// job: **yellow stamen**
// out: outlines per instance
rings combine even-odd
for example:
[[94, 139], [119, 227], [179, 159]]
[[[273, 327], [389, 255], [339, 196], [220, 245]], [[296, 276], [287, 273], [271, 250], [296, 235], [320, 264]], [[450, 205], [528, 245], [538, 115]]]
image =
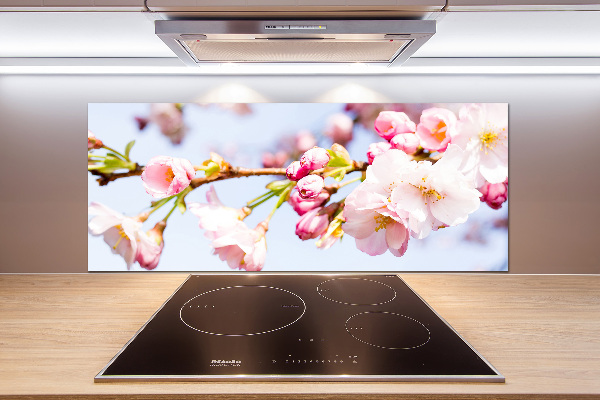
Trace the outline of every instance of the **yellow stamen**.
[[377, 224], [376, 228], [375, 226], [375, 231], [377, 232], [381, 229], [385, 229], [387, 225], [391, 222], [393, 222], [393, 220], [391, 217], [378, 214], [374, 217], [374, 218]]
[[168, 168], [165, 174], [166, 176], [165, 178], [168, 183], [170, 183], [172, 182], [174, 178], [174, 174], [172, 169], [170, 168]]
[[116, 225], [115, 227], [118, 231], [120, 237], [119, 238], [115, 245], [114, 244], [113, 248], [115, 251], [116, 249], [123, 238], [127, 238], [127, 236], [124, 231], [121, 225]]
[[438, 125], [433, 129], [432, 130], [432, 135], [437, 141], [442, 142], [446, 137], [447, 127], [446, 125], [443, 121], [439, 121]]

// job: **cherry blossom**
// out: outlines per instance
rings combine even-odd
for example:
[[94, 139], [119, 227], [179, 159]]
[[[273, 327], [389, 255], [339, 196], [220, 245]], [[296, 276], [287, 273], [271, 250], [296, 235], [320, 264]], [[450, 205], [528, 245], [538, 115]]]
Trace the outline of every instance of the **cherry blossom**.
[[487, 182], [478, 190], [482, 193], [481, 201], [486, 203], [489, 207], [496, 210], [501, 208], [503, 203], [507, 201], [508, 197], [508, 183], [506, 180], [505, 182], [492, 184], [492, 183]]
[[286, 175], [289, 180], [294, 181], [298, 181], [306, 176], [310, 173], [310, 169], [306, 168], [301, 165], [300, 161], [294, 161], [287, 167], [286, 171]]
[[288, 202], [292, 207], [297, 214], [301, 216], [307, 212], [313, 209], [322, 205], [329, 200], [330, 196], [329, 191], [325, 190], [321, 191], [317, 197], [312, 199], [306, 199], [302, 198], [297, 190], [294, 190], [289, 197]]
[[323, 234], [327, 230], [329, 223], [329, 216], [323, 207], [318, 207], [309, 211], [300, 217], [296, 225], [295, 234], [302, 240], [313, 239]]
[[343, 113], [334, 114], [328, 118], [324, 132], [325, 136], [329, 137], [334, 143], [338, 143], [342, 145], [346, 145], [353, 137], [353, 120], [347, 115]]
[[150, 115], [148, 119], [159, 127], [161, 133], [170, 139], [173, 144], [180, 144], [187, 130], [184, 124], [183, 117], [180, 105], [173, 103], [152, 103], [150, 107]]
[[166, 226], [165, 221], [160, 221], [153, 229], [144, 234], [139, 235], [136, 255], [135, 260], [143, 268], [149, 270], [155, 269], [159, 262], [164, 245], [163, 236], [163, 232]]
[[309, 175], [304, 177], [299, 181], [297, 185], [298, 191], [301, 197], [305, 199], [314, 199], [320, 194], [324, 187], [324, 180], [321, 176], [317, 175]]
[[[389, 210], [387, 198], [373, 192], [373, 188], [381, 192], [380, 183], [369, 183], [365, 181], [354, 190], [345, 200], [344, 216], [347, 221], [341, 226], [344, 232], [355, 238], [357, 248], [362, 251], [372, 256], [384, 254], [388, 249], [394, 255], [400, 257], [406, 252], [410, 235], [400, 216], [394, 212]], [[374, 163], [378, 162], [379, 158], [385, 157], [387, 153], [375, 159]]]
[[142, 230], [142, 223], [140, 220], [128, 217], [100, 203], [92, 202], [88, 208], [88, 214], [95, 215], [88, 223], [88, 232], [94, 236], [103, 236], [105, 242], [110, 246], [111, 250], [114, 254], [119, 254], [125, 261], [129, 270], [136, 259], [138, 248], [138, 244], [141, 237], [146, 236]]
[[405, 133], [403, 134], [399, 134], [393, 137], [390, 141], [391, 147], [399, 150], [403, 151], [408, 154], [414, 154], [418, 148], [420, 143], [419, 139], [415, 134], [411, 133]]
[[190, 161], [182, 158], [176, 158], [164, 156], [156, 156], [151, 159], [146, 166], [144, 171], [141, 176], [146, 192], [156, 198], [165, 198], [180, 193], [188, 186], [195, 175], [195, 171]]
[[268, 226], [263, 222], [257, 225], [256, 229], [250, 229], [243, 222], [239, 222], [227, 229], [211, 233], [212, 238], [211, 245], [214, 249], [214, 254], [218, 255], [221, 260], [226, 262], [231, 269], [244, 269], [248, 271], [258, 271], [262, 269], [266, 258], [266, 251], [267, 251], [265, 234]]
[[89, 130], [88, 131], [88, 150], [94, 149], [98, 149], [102, 148], [103, 144], [101, 140], [96, 138], [94, 134]]
[[[442, 158], [434, 164], [428, 161], [415, 162], [409, 161], [405, 153], [395, 150], [391, 150], [380, 156], [375, 160], [371, 173], [367, 172], [367, 178], [375, 176], [380, 184], [388, 185], [383, 190], [389, 191], [388, 208], [404, 219], [413, 236], [419, 239], [426, 237], [432, 230], [436, 230], [441, 227], [454, 226], [465, 222], [470, 214], [478, 209], [480, 193], [474, 188], [471, 181], [458, 170], [463, 156], [462, 152], [458, 146], [450, 145]], [[391, 168], [400, 161], [408, 165], [402, 169]]]
[[389, 141], [396, 135], [404, 133], [414, 133], [416, 130], [416, 125], [404, 112], [386, 111], [381, 111], [375, 121], [374, 126], [377, 133], [384, 139]]
[[420, 118], [420, 122], [415, 133], [419, 137], [421, 146], [425, 149], [433, 151], [445, 151], [452, 138], [456, 133], [456, 129], [457, 119], [455, 114], [450, 110], [443, 108], [430, 108], [423, 111]]
[[322, 168], [326, 166], [330, 159], [330, 154], [324, 149], [319, 147], [315, 147], [310, 149], [303, 154], [300, 160], [301, 166], [307, 169], [312, 170], [316, 170]]
[[459, 113], [458, 133], [452, 141], [464, 150], [464, 157], [460, 167], [462, 172], [474, 181], [477, 187], [483, 186], [486, 181], [490, 183], [502, 183], [508, 178], [508, 104], [497, 104], [473, 104], [462, 108]]
[[388, 142], [377, 142], [375, 143], [371, 143], [368, 148], [367, 154], [368, 164], [372, 164], [373, 160], [379, 155], [392, 148], [392, 145]]
[[199, 228], [209, 231], [217, 231], [226, 230], [240, 222], [250, 213], [250, 209], [246, 208], [238, 209], [225, 206], [219, 199], [213, 186], [212, 185], [206, 193], [206, 198], [208, 203], [189, 203], [188, 208], [190, 212], [199, 218]]

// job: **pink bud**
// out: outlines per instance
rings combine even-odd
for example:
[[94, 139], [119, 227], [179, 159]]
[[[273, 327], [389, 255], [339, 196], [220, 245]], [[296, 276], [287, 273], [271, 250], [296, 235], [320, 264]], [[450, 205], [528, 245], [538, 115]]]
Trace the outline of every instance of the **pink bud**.
[[137, 116], [134, 118], [138, 126], [138, 129], [141, 131], [145, 129], [149, 122], [150, 122], [148, 118], [144, 117]]
[[324, 187], [324, 180], [321, 176], [317, 175], [308, 175], [299, 180], [297, 185], [300, 196], [305, 199], [312, 199], [316, 198], [320, 194]]
[[305, 199], [301, 197], [298, 191], [292, 192], [288, 201], [289, 203], [297, 213], [298, 215], [302, 216], [307, 212], [311, 210], [324, 204], [330, 198], [330, 194], [327, 190], [323, 190], [316, 198], [312, 199]]
[[396, 134], [407, 133], [414, 133], [416, 130], [416, 125], [404, 112], [385, 111], [381, 111], [375, 121], [374, 126], [378, 134], [384, 139], [390, 141]]
[[89, 130], [88, 131], [88, 150], [93, 149], [98, 149], [102, 148], [103, 144], [101, 140], [96, 138], [94, 134]]
[[293, 181], [297, 181], [305, 177], [310, 173], [309, 169], [303, 167], [299, 161], [294, 161], [287, 167], [286, 171], [286, 175], [289, 180]]
[[316, 140], [314, 136], [311, 132], [306, 130], [303, 130], [298, 132], [294, 138], [294, 143], [295, 149], [299, 152], [305, 152], [313, 147], [317, 144]]
[[149, 270], [155, 269], [159, 262], [164, 245], [163, 236], [163, 232], [166, 226], [165, 221], [161, 221], [156, 224], [154, 228], [146, 233], [146, 235], [142, 234], [138, 237], [138, 244], [135, 259], [142, 268]]
[[279, 151], [274, 154], [269, 152], [265, 152], [262, 156], [262, 163], [264, 168], [280, 168], [284, 165], [288, 158], [288, 154], [283, 151]]
[[186, 159], [163, 156], [156, 156], [151, 159], [146, 166], [144, 171], [141, 176], [145, 188], [147, 192], [156, 198], [165, 198], [179, 193], [188, 187], [195, 175], [195, 171], [190, 161]]
[[347, 115], [342, 113], [338, 113], [331, 116], [327, 121], [326, 126], [324, 130], [324, 134], [331, 139], [334, 143], [338, 143], [344, 145], [348, 143], [353, 137], [353, 129], [354, 123], [352, 119]]
[[311, 210], [304, 214], [299, 220], [296, 225], [296, 235], [302, 240], [306, 240], [315, 238], [321, 235], [327, 230], [329, 223], [329, 216], [322, 207], [318, 207]]
[[396, 149], [404, 151], [407, 154], [411, 154], [415, 153], [420, 144], [419, 138], [415, 134], [411, 133], [405, 133], [403, 134], [399, 134], [393, 137], [390, 142], [391, 146]]
[[508, 196], [508, 183], [506, 182], [493, 184], [486, 182], [483, 187], [479, 188], [479, 190], [482, 194], [481, 201], [486, 203], [489, 207], [496, 210], [501, 208], [503, 203], [507, 200]]
[[374, 143], [370, 144], [367, 153], [368, 163], [372, 165], [374, 158], [392, 148], [391, 144], [387, 142], [376, 142], [378, 143]]
[[314, 170], [322, 168], [327, 165], [330, 159], [330, 155], [325, 149], [318, 147], [314, 147], [303, 154], [300, 160], [301, 166], [310, 170]]

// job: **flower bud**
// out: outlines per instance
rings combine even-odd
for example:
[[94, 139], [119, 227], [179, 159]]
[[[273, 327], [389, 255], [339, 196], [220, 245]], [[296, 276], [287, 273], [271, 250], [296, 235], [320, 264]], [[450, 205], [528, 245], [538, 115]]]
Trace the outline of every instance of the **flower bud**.
[[288, 201], [296, 213], [301, 216], [307, 212], [313, 209], [322, 205], [329, 200], [330, 194], [327, 190], [323, 190], [318, 194], [316, 198], [312, 199], [305, 199], [301, 197], [298, 191], [293, 191]]
[[379, 155], [382, 154], [388, 150], [389, 150], [393, 147], [387, 142], [376, 142], [378, 143], [374, 143], [370, 144], [367, 152], [368, 164], [372, 164], [373, 160]]
[[288, 158], [288, 154], [283, 151], [279, 151], [275, 154], [268, 152], [263, 153], [261, 158], [262, 164], [264, 168], [280, 168], [284, 165]]
[[389, 141], [396, 135], [402, 133], [414, 133], [416, 130], [416, 125], [404, 112], [384, 111], [379, 113], [379, 114], [375, 121], [374, 126], [378, 134], [384, 139]]
[[508, 196], [508, 184], [506, 180], [505, 182], [493, 184], [486, 182], [479, 190], [482, 194], [481, 201], [486, 203], [489, 207], [496, 210], [501, 208], [503, 203], [507, 200]]
[[419, 139], [415, 134], [411, 133], [405, 133], [403, 134], [399, 134], [393, 137], [390, 142], [391, 146], [396, 149], [403, 151], [407, 154], [412, 154], [416, 152], [418, 148], [420, 143]]
[[294, 181], [298, 181], [303, 178], [307, 176], [310, 172], [310, 170], [306, 168], [301, 165], [300, 161], [294, 161], [287, 167], [286, 171], [286, 175], [289, 180]]
[[325, 149], [318, 147], [314, 147], [303, 154], [300, 160], [301, 166], [310, 170], [316, 170], [322, 168], [327, 165], [330, 159], [330, 155]]
[[88, 150], [95, 149], [99, 149], [103, 147], [103, 142], [99, 139], [97, 139], [93, 133], [89, 130], [88, 131]]
[[344, 145], [351, 141], [353, 137], [353, 127], [354, 123], [352, 119], [347, 115], [342, 113], [338, 113], [333, 115], [328, 119], [324, 132], [325, 136], [329, 137], [334, 143], [338, 143]]
[[317, 207], [304, 214], [298, 221], [296, 225], [296, 235], [302, 240], [306, 240], [316, 238], [325, 232], [329, 225], [329, 216], [322, 207]]
[[299, 152], [304, 152], [314, 147], [317, 143], [315, 138], [313, 134], [309, 131], [305, 130], [300, 130], [294, 138], [294, 145], [295, 149]]
[[155, 269], [159, 262], [164, 245], [163, 236], [163, 232], [166, 226], [166, 221], [160, 221], [149, 231], [145, 235], [140, 233], [135, 259], [142, 268], [149, 270]]
[[309, 175], [304, 177], [299, 181], [297, 185], [300, 196], [305, 199], [312, 199], [316, 198], [320, 194], [324, 187], [324, 180], [321, 176], [317, 175]]

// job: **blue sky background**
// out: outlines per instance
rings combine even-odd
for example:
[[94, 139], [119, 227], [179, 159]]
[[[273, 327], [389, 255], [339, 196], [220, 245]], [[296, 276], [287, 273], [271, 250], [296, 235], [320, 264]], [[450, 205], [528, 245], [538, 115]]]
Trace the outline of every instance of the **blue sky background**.
[[[249, 167], [261, 167], [260, 158], [263, 150], [274, 150], [277, 141], [305, 128], [320, 136], [329, 115], [343, 111], [345, 104], [314, 103], [251, 103], [252, 114], [239, 115], [215, 105], [203, 106], [188, 103], [184, 107], [184, 119], [189, 129], [181, 145], [174, 145], [152, 124], [139, 133], [134, 117], [149, 115], [150, 104], [124, 103], [90, 103], [88, 107], [88, 128], [107, 145], [119, 151], [123, 150], [127, 142], [136, 139], [136, 144], [130, 154], [133, 161], [143, 164], [156, 155], [188, 158], [195, 165], [208, 158], [211, 150], [222, 154], [231, 164]], [[480, 209], [471, 215], [465, 224], [433, 232], [424, 240], [410, 239], [407, 254], [399, 258], [389, 254], [372, 257], [356, 249], [354, 239], [348, 235], [327, 250], [316, 249], [315, 240], [301, 241], [294, 233], [298, 216], [286, 203], [279, 209], [271, 221], [267, 237], [268, 253], [263, 272], [293, 271], [350, 271], [354, 272], [399, 271], [441, 271], [508, 270], [508, 230], [490, 228], [494, 220], [508, 217], [508, 202], [497, 212], [482, 203]], [[160, 263], [155, 271], [204, 271], [221, 272], [230, 271], [227, 264], [212, 254], [212, 249], [199, 228], [196, 217], [188, 211], [183, 215], [176, 210], [170, 218], [164, 234], [165, 244]], [[88, 174], [88, 203], [94, 201], [102, 203], [126, 215], [132, 216], [146, 210], [153, 198], [146, 193], [139, 177], [123, 178], [99, 188], [94, 177]], [[242, 207], [248, 201], [265, 192], [264, 186], [273, 179], [267, 177], [252, 177], [216, 182], [214, 186], [222, 202], [231, 207]], [[88, 234], [88, 271], [126, 271], [126, 265], [121, 257], [112, 253], [101, 237], [94, 237]], [[355, 125], [354, 139], [347, 147], [354, 159], [366, 161], [366, 151], [370, 143], [382, 140], [373, 132]], [[265, 218], [273, 207], [275, 198], [256, 209], [245, 221], [251, 228]], [[152, 215], [144, 226], [149, 231], [170, 209], [168, 204]], [[209, 186], [201, 186], [186, 197], [187, 202], [205, 202], [205, 193]], [[476, 226], [484, 227], [477, 232], [485, 239], [485, 244], [464, 240], [466, 233], [477, 231]], [[334, 200], [345, 196], [356, 186], [351, 185], [335, 195]], [[319, 144], [327, 148], [331, 145], [327, 138], [322, 138]], [[137, 263], [131, 269], [144, 271]]]

